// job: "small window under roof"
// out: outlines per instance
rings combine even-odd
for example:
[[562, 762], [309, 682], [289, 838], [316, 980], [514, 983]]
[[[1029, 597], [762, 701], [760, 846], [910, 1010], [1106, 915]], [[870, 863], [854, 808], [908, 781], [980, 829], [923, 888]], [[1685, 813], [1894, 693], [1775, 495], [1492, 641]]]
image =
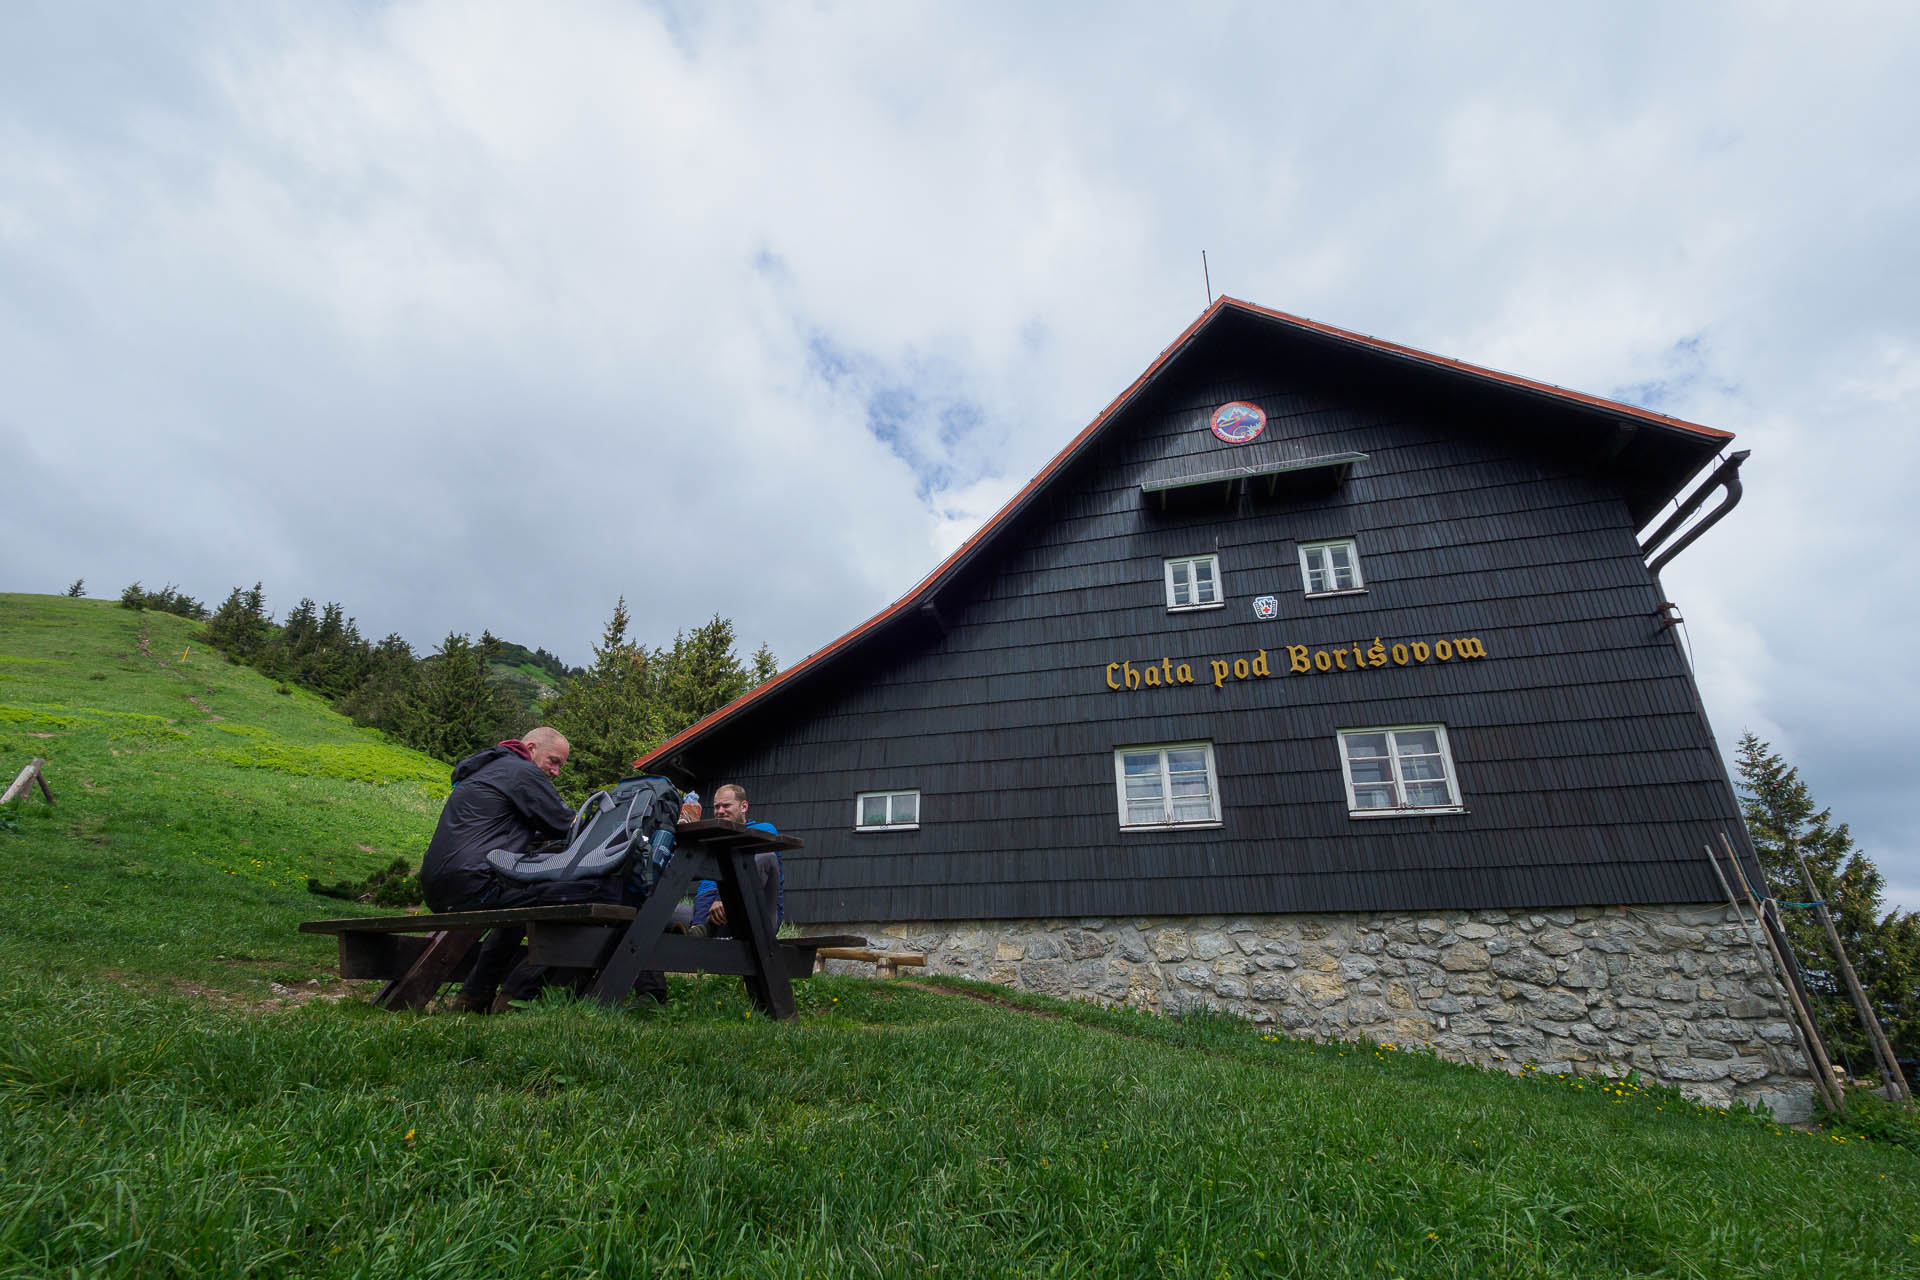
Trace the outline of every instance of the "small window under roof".
[[1330, 491], [1344, 482], [1353, 464], [1369, 457], [1364, 453], [1346, 452], [1268, 464], [1221, 469], [1141, 483], [1144, 503], [1160, 511], [1184, 510], [1231, 505], [1245, 492], [1260, 498], [1311, 495]]

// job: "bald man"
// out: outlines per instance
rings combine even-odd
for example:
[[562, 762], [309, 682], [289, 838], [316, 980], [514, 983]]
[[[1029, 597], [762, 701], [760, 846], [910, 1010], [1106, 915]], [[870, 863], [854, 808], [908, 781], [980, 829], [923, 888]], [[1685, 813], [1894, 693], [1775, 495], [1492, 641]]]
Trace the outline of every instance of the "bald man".
[[[531, 885], [510, 884], [495, 877], [486, 855], [493, 850], [523, 851], [535, 843], [566, 836], [574, 816], [553, 785], [571, 750], [559, 731], [543, 726], [462, 760], [452, 772], [453, 787], [423, 861], [420, 877], [427, 904], [435, 912], [525, 907], [563, 902], [619, 901], [618, 878]], [[500, 928], [489, 933], [453, 1008], [481, 1014], [534, 995], [549, 977], [545, 969], [515, 963], [524, 928]]]
[[544, 726], [531, 729], [523, 739], [506, 741], [463, 759], [452, 771], [453, 787], [423, 860], [420, 877], [427, 904], [435, 912], [480, 909], [499, 894], [486, 854], [497, 849], [521, 852], [534, 843], [565, 835], [574, 816], [553, 785], [571, 751], [568, 742], [557, 730]]

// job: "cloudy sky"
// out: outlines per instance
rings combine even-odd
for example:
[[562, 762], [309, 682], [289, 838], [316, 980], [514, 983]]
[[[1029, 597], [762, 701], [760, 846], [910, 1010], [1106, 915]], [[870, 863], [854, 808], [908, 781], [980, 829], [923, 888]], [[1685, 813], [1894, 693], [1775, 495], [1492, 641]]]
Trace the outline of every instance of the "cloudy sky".
[[1218, 292], [1733, 430], [1753, 453], [1742, 508], [1667, 570], [1722, 745], [1751, 728], [1785, 752], [1887, 872], [1895, 901], [1920, 909], [1920, 821], [1906, 745], [1920, 735], [1914, 517], [1920, 363], [1920, 10], [1887, 6], [1731, 4], [1487, 5], [1172, 5], [475, 3], [14, 3], [0, 20], [0, 590], [57, 591], [83, 575], [94, 595], [170, 581], [209, 601], [259, 578], [280, 612], [305, 595], [343, 601], [371, 635], [400, 631], [421, 647], [482, 626], [580, 663], [622, 592], [651, 644], [719, 611], [790, 664], [896, 597], [1012, 493], [1204, 307], [1203, 248]]

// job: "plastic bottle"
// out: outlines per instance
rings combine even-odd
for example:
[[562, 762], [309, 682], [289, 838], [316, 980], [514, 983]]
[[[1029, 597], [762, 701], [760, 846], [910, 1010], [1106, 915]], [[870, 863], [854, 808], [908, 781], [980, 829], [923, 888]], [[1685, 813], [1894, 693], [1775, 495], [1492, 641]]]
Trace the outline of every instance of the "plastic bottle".
[[648, 859], [656, 874], [663, 872], [672, 860], [676, 838], [674, 829], [663, 826], [656, 830], [650, 839]]
[[699, 794], [695, 791], [689, 790], [684, 794], [680, 817], [680, 822], [693, 822], [701, 820], [702, 814], [702, 808]]
[[672, 859], [676, 833], [671, 827], [662, 826], [650, 837], [646, 853], [634, 866], [631, 881], [637, 897], [642, 900], [651, 895]]

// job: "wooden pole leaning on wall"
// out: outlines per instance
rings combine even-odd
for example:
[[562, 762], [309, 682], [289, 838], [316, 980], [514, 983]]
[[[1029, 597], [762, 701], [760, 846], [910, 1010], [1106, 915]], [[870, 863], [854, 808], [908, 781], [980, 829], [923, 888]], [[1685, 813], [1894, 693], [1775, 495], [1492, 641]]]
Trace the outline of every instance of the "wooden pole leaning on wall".
[[29, 792], [32, 784], [37, 782], [47, 804], [51, 806], [55, 802], [45, 779], [43, 770], [44, 758], [35, 757], [21, 772], [7, 789], [4, 794], [0, 794], [0, 805], [4, 805]]
[[[1786, 1010], [1815, 1077], [1816, 1088], [1824, 1105], [1836, 1115], [1844, 1108], [1839, 1088], [1809, 1012], [1801, 1003], [1770, 931], [1735, 860], [1734, 867], [1772, 962], [1770, 967], [1749, 932], [1748, 939], [1760, 966]], [[1710, 863], [1745, 933], [1749, 923], [1737, 901], [1730, 881], [1722, 869], [1712, 845], [1706, 845]], [[1729, 859], [1735, 858], [1731, 845], [1722, 832]]]
[[1911, 1092], [1890, 1045], [1852, 966], [1822, 894], [1817, 891], [1804, 858], [1796, 848], [1795, 854], [1803, 883], [1827, 936], [1857, 1015], [1873, 1049], [1881, 1073], [1883, 1085], [1889, 1089], [1891, 1100], [1911, 1100]]

